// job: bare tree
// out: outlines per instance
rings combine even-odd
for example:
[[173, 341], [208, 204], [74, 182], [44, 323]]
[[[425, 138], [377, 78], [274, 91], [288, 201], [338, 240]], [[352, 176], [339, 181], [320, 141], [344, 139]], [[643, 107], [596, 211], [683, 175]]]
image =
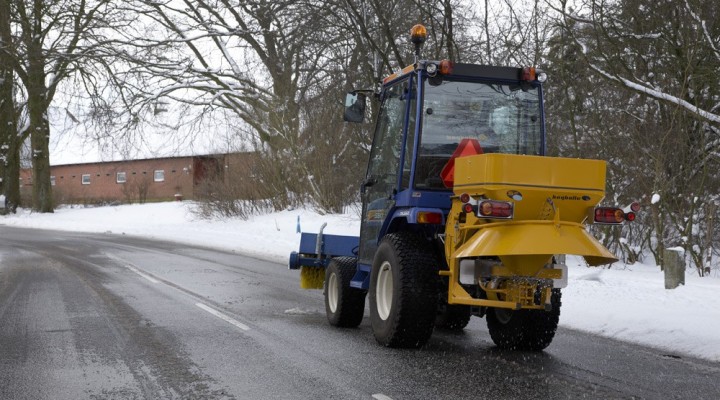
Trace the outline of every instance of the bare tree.
[[[656, 262], [662, 264], [661, 251], [665, 246], [683, 245], [690, 263], [702, 274], [718, 250], [712, 246], [719, 236], [716, 227], [719, 181], [714, 172], [720, 167], [720, 121], [718, 117], [720, 86], [712, 74], [720, 67], [718, 44], [720, 27], [709, 22], [717, 20], [717, 11], [703, 3], [688, 0], [684, 2], [631, 0], [612, 3], [591, 0], [579, 3], [573, 10], [564, 0], [554, 4], [555, 10], [562, 14], [560, 36], [564, 37], [566, 54], [572, 54], [575, 65], [557, 59], [554, 65], [575, 70], [584, 80], [565, 80], [572, 94], [557, 102], [578, 111], [564, 119], [573, 128], [576, 150], [597, 149], [595, 156], [609, 160], [611, 179], [610, 196], [616, 200], [629, 200], [623, 193], [643, 200], [649, 212], [641, 214], [647, 220], [630, 237], [614, 237], [619, 247], [644, 247], [655, 255]], [[661, 194], [660, 203], [649, 204], [652, 193]]]
[[102, 35], [114, 27], [126, 25], [128, 20], [123, 18], [124, 12], [108, 0], [79, 0], [71, 1], [7, 0], [11, 18], [12, 46], [1, 48], [0, 54], [7, 59], [22, 84], [21, 91], [26, 100], [26, 114], [28, 123], [18, 128], [16, 134], [21, 139], [29, 135], [31, 142], [31, 154], [33, 162], [33, 209], [43, 212], [53, 212], [53, 206], [50, 180], [49, 149], [50, 128], [48, 110], [54, 99], [62, 82], [69, 77], [82, 71], [84, 66], [113, 47], [111, 41]]
[[[596, 0], [586, 0], [576, 9], [572, 9], [562, 0], [555, 8], [563, 13], [565, 27], [572, 25], [576, 27], [570, 31], [581, 47], [589, 67], [599, 75], [627, 89], [678, 108], [714, 125], [712, 129], [717, 133], [717, 126], [720, 122], [720, 103], [712, 99], [707, 99], [701, 88], [708, 83], [715, 91], [718, 86], [717, 79], [704, 81], [720, 62], [720, 39], [717, 25], [709, 23], [717, 18], [715, 9], [702, 2], [684, 1], [660, 1], [628, 0], [615, 5]], [[669, 70], [668, 67], [683, 67], [681, 71]]]

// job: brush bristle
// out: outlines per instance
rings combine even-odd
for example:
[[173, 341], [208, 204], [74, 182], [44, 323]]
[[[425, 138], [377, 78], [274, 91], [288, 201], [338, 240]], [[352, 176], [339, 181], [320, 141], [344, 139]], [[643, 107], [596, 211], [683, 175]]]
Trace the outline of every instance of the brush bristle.
[[325, 276], [325, 269], [321, 267], [306, 266], [302, 266], [300, 270], [300, 285], [302, 289], [322, 289], [323, 287]]

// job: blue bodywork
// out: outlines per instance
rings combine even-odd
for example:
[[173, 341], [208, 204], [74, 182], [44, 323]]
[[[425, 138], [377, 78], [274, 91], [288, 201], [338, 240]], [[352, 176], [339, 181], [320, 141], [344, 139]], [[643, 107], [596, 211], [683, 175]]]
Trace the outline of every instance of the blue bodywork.
[[339, 257], [343, 256], [356, 257], [359, 243], [359, 237], [354, 236], [328, 235], [321, 232], [317, 234], [302, 232], [301, 237], [299, 252], [291, 252], [289, 262], [289, 269], [300, 269], [301, 266], [306, 266], [327, 267], [330, 261], [334, 257]]
[[[375, 240], [379, 241], [386, 234], [405, 229], [423, 229], [428, 232], [444, 227], [445, 219], [450, 207], [450, 198], [451, 192], [423, 191], [406, 190], [395, 195], [396, 206], [391, 209], [390, 218], [385, 218], [379, 235]], [[319, 234], [303, 232], [301, 236], [299, 251], [290, 253], [289, 269], [299, 269], [303, 266], [327, 267], [332, 258], [345, 256], [357, 258], [360, 238], [356, 236], [349, 236], [326, 234], [318, 233]], [[368, 290], [369, 284], [371, 265], [358, 263], [356, 273], [350, 284], [351, 287]], [[443, 220], [441, 224], [429, 225], [421, 225], [417, 223], [417, 217], [419, 212], [434, 212], [443, 214]]]

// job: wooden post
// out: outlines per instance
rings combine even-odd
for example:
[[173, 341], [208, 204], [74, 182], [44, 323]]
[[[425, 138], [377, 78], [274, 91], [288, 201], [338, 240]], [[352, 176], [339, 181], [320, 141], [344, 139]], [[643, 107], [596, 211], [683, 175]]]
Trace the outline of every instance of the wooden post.
[[682, 255], [683, 250], [679, 248], [675, 248], [671, 249], [663, 249], [663, 261], [665, 284], [665, 289], [673, 289], [681, 285], [685, 285], [685, 266]]

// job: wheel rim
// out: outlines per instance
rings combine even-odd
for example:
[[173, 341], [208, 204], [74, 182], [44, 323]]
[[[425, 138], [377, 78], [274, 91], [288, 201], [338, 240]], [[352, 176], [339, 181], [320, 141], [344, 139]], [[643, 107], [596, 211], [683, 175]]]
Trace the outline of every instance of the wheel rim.
[[338, 304], [339, 292], [337, 275], [335, 273], [331, 273], [328, 282], [327, 292], [328, 294], [328, 304], [331, 312], [334, 313], [336, 312]]
[[380, 266], [377, 279], [376, 295], [377, 309], [379, 317], [383, 320], [387, 320], [389, 316], [392, 305], [393, 289], [393, 281], [391, 264], [387, 261], [386, 261]]
[[495, 315], [498, 321], [499, 322], [504, 325], [505, 324], [509, 323], [511, 319], [513, 314], [513, 310], [502, 308], [495, 308]]

